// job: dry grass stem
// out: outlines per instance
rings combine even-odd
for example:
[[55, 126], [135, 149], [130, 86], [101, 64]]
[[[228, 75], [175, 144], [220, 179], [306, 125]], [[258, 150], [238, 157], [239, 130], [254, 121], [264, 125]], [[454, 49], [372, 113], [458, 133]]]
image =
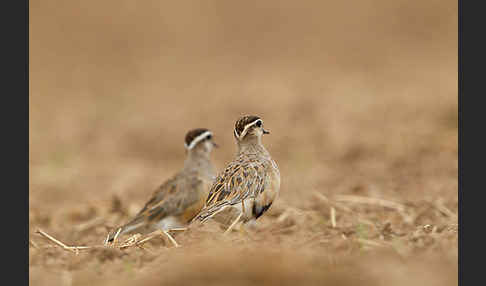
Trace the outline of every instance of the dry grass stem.
[[179, 227], [181, 228], [172, 228], [169, 230], [167, 231], [185, 231], [189, 228], [185, 228]]
[[140, 236], [136, 238], [136, 241], [130, 242], [130, 245], [136, 244], [138, 246], [142, 245], [147, 242], [151, 240], [156, 237], [160, 237], [164, 238], [165, 237], [176, 247], [180, 247], [180, 246], [177, 242], [167, 231], [163, 230], [157, 230], [149, 234], [148, 235], [148, 236], [140, 240], [137, 239], [141, 237]]
[[180, 247], [180, 246], [176, 241], [167, 231], [164, 230], [162, 231], [165, 236], [170, 240], [175, 247]]
[[361, 243], [369, 246], [382, 247], [387, 247], [389, 246], [383, 243], [380, 243], [376, 241], [360, 238], [356, 239]]
[[224, 233], [224, 235], [228, 234], [239, 221], [243, 214], [243, 212], [240, 212], [240, 214], [238, 216], [227, 229]]
[[[118, 245], [113, 245], [120, 249], [123, 249], [134, 246], [138, 246], [139, 239], [143, 236], [140, 234], [136, 233], [128, 238], [122, 243]], [[114, 241], [115, 243], [115, 240]]]
[[149, 241], [154, 238], [157, 237], [161, 236], [159, 235], [161, 234], [152, 234], [154, 235], [149, 235], [149, 236], [145, 238], [140, 240], [137, 244], [140, 245], [142, 245], [148, 241]]
[[64, 249], [68, 251], [74, 252], [74, 253], [78, 254], [80, 249], [81, 250], [90, 249], [94, 247], [90, 246], [68, 246], [60, 241], [54, 238], [48, 234], [43, 231], [39, 229], [36, 232], [49, 240], [53, 242]]
[[277, 222], [280, 223], [284, 222], [288, 217], [292, 216], [296, 217], [295, 216], [303, 215], [301, 214], [303, 213], [294, 208], [289, 208], [282, 212], [277, 219]]
[[34, 248], [38, 249], [39, 248], [35, 242], [30, 239], [29, 240], [29, 244], [33, 246]]
[[354, 211], [350, 208], [339, 203], [340, 202], [333, 201], [329, 199], [324, 195], [320, 193], [316, 192], [313, 194], [315, 198], [316, 198], [327, 205], [331, 207], [335, 207], [335, 208], [345, 212], [352, 212]]
[[298, 227], [297, 225], [292, 225], [287, 227], [281, 228], [283, 227], [276, 228], [271, 230], [271, 233], [276, 235], [277, 234], [293, 233], [293, 232], [297, 231]]
[[438, 210], [452, 219], [457, 221], [458, 220], [458, 216], [448, 208], [441, 202], [436, 202], [434, 205]]
[[330, 211], [331, 223], [332, 227], [335, 228], [336, 228], [336, 212], [334, 208], [335, 207], [331, 207]]

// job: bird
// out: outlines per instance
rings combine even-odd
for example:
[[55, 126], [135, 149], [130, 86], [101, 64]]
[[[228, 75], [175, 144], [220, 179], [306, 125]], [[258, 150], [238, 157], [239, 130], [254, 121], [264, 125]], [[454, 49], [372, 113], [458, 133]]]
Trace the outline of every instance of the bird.
[[230, 231], [235, 224], [239, 222], [255, 226], [257, 219], [267, 211], [278, 196], [280, 191], [280, 171], [275, 161], [271, 158], [270, 154], [262, 144], [263, 135], [271, 133], [263, 128], [263, 120], [255, 115], [246, 115], [239, 118], [235, 124], [234, 131], [237, 147], [237, 155], [217, 177], [211, 186], [208, 197], [204, 206], [190, 223], [198, 221], [203, 223], [212, 218], [219, 222], [228, 224], [232, 222], [225, 232]]
[[210, 159], [211, 151], [219, 146], [213, 141], [213, 134], [209, 129], [203, 128], [196, 128], [187, 132], [185, 138], [186, 158], [182, 170], [167, 180], [158, 187], [144, 206], [129, 222], [111, 231], [106, 238], [105, 243], [112, 242], [120, 235], [125, 234], [133, 234], [137, 233], [144, 234], [150, 233], [156, 231], [166, 231], [176, 228], [184, 228], [202, 208], [208, 195], [209, 189], [216, 176], [216, 171]]

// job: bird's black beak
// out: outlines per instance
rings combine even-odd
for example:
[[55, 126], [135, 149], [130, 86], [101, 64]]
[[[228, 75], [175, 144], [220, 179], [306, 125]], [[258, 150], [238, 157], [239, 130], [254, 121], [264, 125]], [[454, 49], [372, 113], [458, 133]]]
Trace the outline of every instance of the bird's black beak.
[[219, 145], [214, 142], [212, 142], [214, 148], [219, 148]]
[[263, 129], [263, 134], [269, 134], [271, 133], [267, 130]]

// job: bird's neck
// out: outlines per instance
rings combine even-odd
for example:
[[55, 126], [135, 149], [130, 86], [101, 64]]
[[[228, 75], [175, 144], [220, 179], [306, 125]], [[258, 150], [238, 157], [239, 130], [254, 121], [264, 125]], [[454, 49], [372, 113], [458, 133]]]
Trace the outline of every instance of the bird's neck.
[[184, 170], [187, 171], [195, 171], [199, 173], [204, 173], [209, 175], [213, 175], [214, 171], [209, 155], [211, 155], [207, 152], [199, 152], [196, 150], [190, 150], [187, 155], [187, 157], [184, 163]]
[[268, 152], [263, 145], [261, 141], [261, 138], [257, 137], [249, 137], [251, 138], [246, 138], [241, 141], [238, 142], [238, 155], [243, 154], [258, 154], [266, 156], [270, 156]]

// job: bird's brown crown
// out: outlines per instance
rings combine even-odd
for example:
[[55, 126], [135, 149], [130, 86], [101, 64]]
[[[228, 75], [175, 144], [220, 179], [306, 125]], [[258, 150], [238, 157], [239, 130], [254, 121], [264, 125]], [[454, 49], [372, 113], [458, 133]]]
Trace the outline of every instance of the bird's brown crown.
[[246, 115], [237, 120], [235, 124], [235, 132], [238, 137], [242, 135], [242, 133], [248, 125], [249, 125], [257, 121], [257, 120], [261, 120], [261, 118], [257, 116], [253, 115]]
[[213, 133], [209, 130], [204, 128], [195, 128], [197, 129], [193, 129], [188, 132], [187, 133], [185, 137], [185, 145], [187, 149], [192, 149], [196, 144], [204, 139], [210, 139]]

